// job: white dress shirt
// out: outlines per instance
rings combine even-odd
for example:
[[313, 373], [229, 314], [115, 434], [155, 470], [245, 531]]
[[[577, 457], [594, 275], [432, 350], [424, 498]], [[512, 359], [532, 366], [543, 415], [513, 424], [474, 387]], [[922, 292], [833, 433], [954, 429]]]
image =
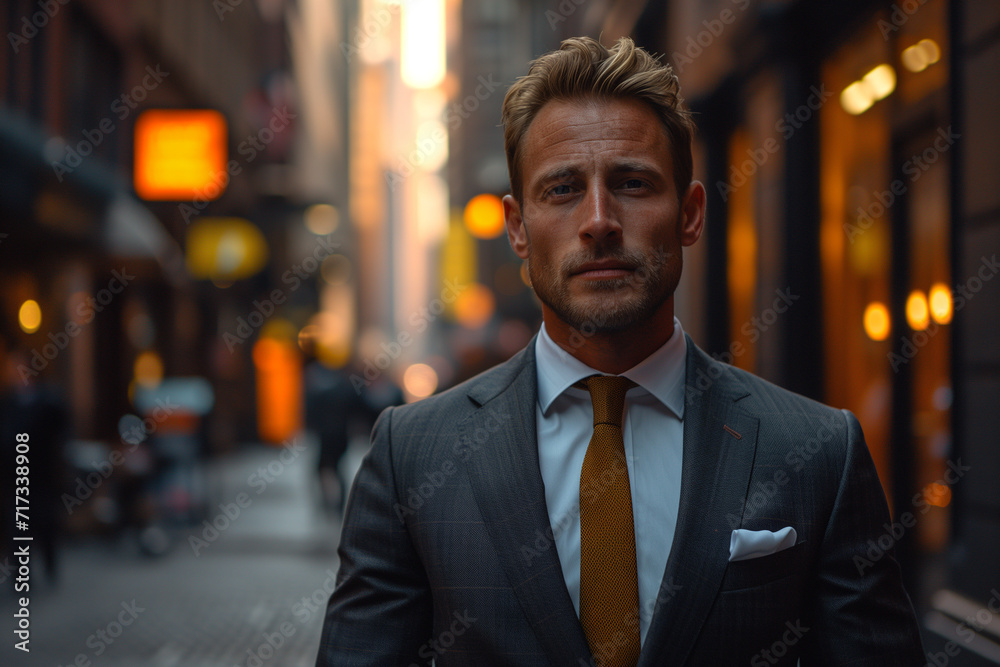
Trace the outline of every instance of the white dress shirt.
[[[644, 643], [671, 546], [677, 521], [681, 484], [686, 342], [680, 323], [675, 317], [673, 334], [667, 342], [639, 364], [621, 374], [639, 385], [626, 393], [623, 435], [632, 499], [636, 546], [640, 615], [640, 640]], [[537, 382], [538, 387], [537, 428], [539, 459], [551, 527], [566, 584], [579, 616], [580, 548], [579, 486], [583, 460], [593, 432], [593, 409], [589, 391], [571, 386], [578, 380], [599, 373], [560, 348], [547, 333], [544, 323], [536, 340]]]

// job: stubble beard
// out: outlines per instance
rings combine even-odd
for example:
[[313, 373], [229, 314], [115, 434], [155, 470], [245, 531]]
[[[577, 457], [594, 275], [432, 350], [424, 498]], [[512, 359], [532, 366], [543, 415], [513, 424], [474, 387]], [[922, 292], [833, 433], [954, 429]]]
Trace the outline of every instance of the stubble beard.
[[[646, 322], [653, 317], [663, 304], [675, 292], [681, 273], [681, 255], [664, 251], [662, 247], [647, 255], [622, 249], [612, 251], [580, 252], [564, 258], [557, 270], [547, 270], [537, 262], [528, 261], [528, 271], [535, 294], [562, 321], [578, 331], [588, 334], [610, 334], [624, 331]], [[619, 278], [587, 282], [589, 294], [582, 298], [573, 296], [568, 285], [572, 274], [585, 263], [610, 258], [635, 267], [632, 274]]]

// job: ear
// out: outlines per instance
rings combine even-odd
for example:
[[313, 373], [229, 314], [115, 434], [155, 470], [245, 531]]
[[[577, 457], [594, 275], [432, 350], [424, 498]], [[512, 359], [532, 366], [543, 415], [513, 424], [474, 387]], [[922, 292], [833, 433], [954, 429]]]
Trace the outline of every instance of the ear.
[[703, 184], [698, 181], [692, 181], [681, 201], [680, 239], [682, 246], [690, 246], [697, 242], [701, 235], [704, 227], [706, 204], [706, 193]]
[[502, 201], [506, 228], [509, 241], [514, 252], [520, 259], [527, 259], [529, 255], [530, 243], [524, 223], [520, 206], [514, 197], [509, 194], [503, 197]]

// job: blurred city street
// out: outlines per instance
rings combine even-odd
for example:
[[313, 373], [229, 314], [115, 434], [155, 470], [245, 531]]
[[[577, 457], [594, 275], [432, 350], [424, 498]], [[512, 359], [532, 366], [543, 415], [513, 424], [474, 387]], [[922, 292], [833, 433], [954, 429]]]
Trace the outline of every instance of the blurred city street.
[[[1000, 591], [1000, 278], [1000, 95], [1000, 3], [987, 0], [668, 0], [6, 0], [0, 9], [0, 613], [0, 666], [312, 666], [335, 573], [343, 494], [384, 408], [425, 400], [512, 358], [537, 340], [542, 312], [525, 251], [510, 246], [524, 198], [517, 167], [532, 115], [519, 125], [501, 112], [506, 94], [537, 58], [586, 35], [607, 48], [626, 37], [663, 64], [695, 126], [670, 169], [704, 188], [704, 233], [669, 259], [684, 264], [669, 306], [692, 343], [716, 360], [857, 417], [891, 513], [884, 539], [856, 557], [894, 552], [918, 616], [926, 651], [956, 666], [1000, 665], [1000, 631], [991, 608]], [[15, 592], [18, 551], [30, 546], [30, 597]], [[13, 648], [24, 624], [30, 625], [30, 655]], [[638, 228], [622, 214], [618, 242]], [[552, 229], [572, 221], [568, 198]]]
[[[93, 539], [68, 544], [60, 554], [61, 570], [58, 584], [49, 584], [38, 570], [33, 574], [31, 586], [32, 637], [30, 655], [14, 650], [11, 641], [0, 644], [0, 664], [7, 666], [54, 666], [90, 664], [106, 667], [220, 667], [274, 665], [294, 667], [314, 665], [325, 604], [337, 569], [336, 547], [340, 517], [326, 518], [316, 503], [314, 450], [288, 463], [258, 495], [246, 480], [279, 459], [280, 449], [257, 445], [231, 458], [217, 462], [210, 474], [215, 480], [215, 507], [231, 503], [243, 491], [253, 495], [253, 501], [207, 546], [196, 552], [189, 544], [189, 535], [203, 536], [204, 524], [177, 532], [174, 546], [160, 558], [141, 555], [135, 546]], [[0, 607], [5, 618], [9, 618], [14, 608], [9, 582], [5, 582]], [[363, 442], [346, 456], [345, 465], [354, 470], [363, 452]]]

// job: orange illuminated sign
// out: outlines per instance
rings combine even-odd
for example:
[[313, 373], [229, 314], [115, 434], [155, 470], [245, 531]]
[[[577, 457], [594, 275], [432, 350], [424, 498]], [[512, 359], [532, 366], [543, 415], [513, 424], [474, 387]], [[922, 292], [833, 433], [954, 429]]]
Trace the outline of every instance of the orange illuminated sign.
[[147, 200], [189, 200], [197, 198], [212, 200], [221, 196], [226, 180], [219, 177], [226, 174], [227, 150], [227, 123], [222, 113], [212, 110], [156, 110], [144, 111], [136, 120], [134, 140], [134, 187], [140, 198]]

